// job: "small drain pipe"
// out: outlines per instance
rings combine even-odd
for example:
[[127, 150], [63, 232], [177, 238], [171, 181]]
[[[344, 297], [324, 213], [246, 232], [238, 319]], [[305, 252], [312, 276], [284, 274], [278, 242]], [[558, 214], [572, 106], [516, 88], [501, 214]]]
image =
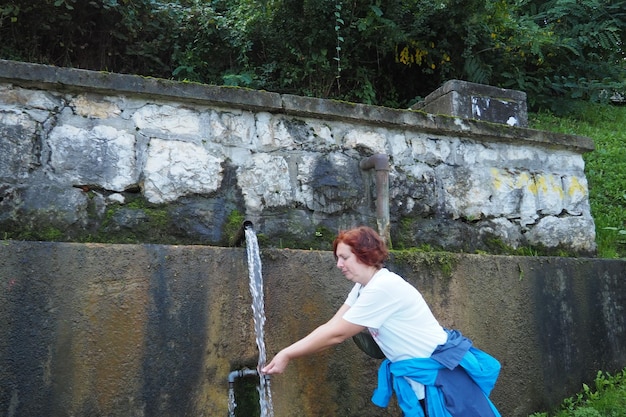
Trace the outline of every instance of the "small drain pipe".
[[235, 399], [235, 383], [236, 379], [249, 376], [258, 376], [259, 378], [263, 378], [263, 381], [259, 380], [260, 385], [264, 383], [268, 390], [269, 389], [270, 379], [270, 375], [260, 375], [258, 371], [254, 369], [245, 368], [233, 371], [229, 373], [228, 378], [228, 388], [229, 410], [229, 417], [235, 417], [235, 410], [237, 406]]
[[233, 371], [229, 373], [228, 378], [229, 388], [233, 388], [236, 379], [241, 377], [250, 376], [257, 376], [259, 375], [257, 370], [247, 368], [243, 368], [243, 369]]
[[391, 249], [390, 228], [389, 199], [389, 156], [385, 154], [376, 154], [360, 161], [360, 169], [367, 170], [374, 168], [376, 171], [376, 193], [377, 197], [376, 201], [377, 223], [379, 233], [387, 245]]
[[252, 369], [246, 368], [241, 369], [233, 371], [229, 373], [228, 378], [228, 397], [229, 405], [228, 403], [229, 413], [229, 417], [235, 417], [235, 410], [237, 406], [235, 399], [235, 380], [242, 377], [249, 376], [257, 376], [259, 375], [257, 371]]

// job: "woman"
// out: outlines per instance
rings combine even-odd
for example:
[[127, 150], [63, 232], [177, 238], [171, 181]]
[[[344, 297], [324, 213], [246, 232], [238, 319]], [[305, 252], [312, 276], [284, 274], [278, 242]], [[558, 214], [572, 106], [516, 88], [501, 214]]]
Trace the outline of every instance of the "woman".
[[382, 267], [389, 251], [379, 235], [369, 227], [360, 227], [338, 233], [333, 245], [337, 266], [347, 279], [355, 283], [345, 302], [328, 322], [318, 327], [307, 336], [278, 352], [271, 362], [260, 370], [265, 374], [278, 374], [283, 372], [291, 359], [309, 355], [339, 343], [365, 330], [369, 332], [386, 358], [379, 369], [379, 386], [372, 399], [375, 404], [385, 408], [394, 390], [405, 416], [429, 417], [450, 416], [479, 417], [500, 416], [487, 397], [495, 382], [500, 366], [496, 360], [471, 346], [471, 342], [456, 332], [449, 331], [440, 326], [418, 290], [398, 275]]

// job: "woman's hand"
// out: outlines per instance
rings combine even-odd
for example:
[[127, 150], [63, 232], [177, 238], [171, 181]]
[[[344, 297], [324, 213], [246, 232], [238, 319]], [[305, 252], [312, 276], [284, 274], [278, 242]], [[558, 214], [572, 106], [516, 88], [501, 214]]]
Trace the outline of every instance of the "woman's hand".
[[291, 359], [297, 358], [321, 351], [329, 347], [337, 344], [365, 329], [365, 327], [350, 323], [342, 318], [343, 314], [350, 308], [348, 305], [344, 304], [338, 311], [332, 319], [317, 328], [305, 337], [278, 352], [271, 362], [259, 371], [264, 374], [279, 374], [283, 372]]
[[274, 357], [271, 362], [261, 369], [261, 373], [269, 375], [275, 374], [279, 374], [283, 373], [286, 368], [288, 364], [290, 359], [287, 354], [284, 350], [283, 350], [278, 353]]

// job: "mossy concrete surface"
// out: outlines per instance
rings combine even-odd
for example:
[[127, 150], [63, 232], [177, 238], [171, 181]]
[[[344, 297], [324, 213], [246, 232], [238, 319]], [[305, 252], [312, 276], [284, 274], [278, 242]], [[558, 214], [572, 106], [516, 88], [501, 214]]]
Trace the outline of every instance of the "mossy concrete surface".
[[[257, 355], [245, 248], [224, 248], [200, 246], [122, 245], [0, 241], [0, 414], [12, 417], [101, 416], [215, 417], [228, 415], [228, 374], [235, 369], [256, 367]], [[542, 258], [451, 254], [412, 254], [409, 258], [396, 253], [388, 265], [419, 288], [444, 326], [461, 330], [480, 348], [494, 355], [502, 364], [502, 372], [491, 397], [504, 416], [522, 416], [560, 403], [561, 399], [578, 391], [583, 382], [590, 383], [599, 369], [611, 372], [626, 367], [626, 261], [567, 258]], [[261, 248], [266, 308], [266, 343], [269, 356], [326, 321], [342, 303], [351, 285], [335, 268], [332, 252]], [[366, 356], [350, 341], [316, 355], [293, 361], [284, 374], [271, 378], [275, 417], [292, 416], [307, 417], [398, 416], [398, 408], [379, 409], [370, 402], [379, 362]]]

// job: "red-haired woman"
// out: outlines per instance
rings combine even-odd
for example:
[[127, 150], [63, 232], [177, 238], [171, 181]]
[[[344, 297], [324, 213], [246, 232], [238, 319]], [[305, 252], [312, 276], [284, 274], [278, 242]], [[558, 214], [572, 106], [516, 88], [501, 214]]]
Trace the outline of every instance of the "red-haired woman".
[[[394, 391], [405, 416], [418, 417], [481, 416], [501, 416], [488, 398], [501, 368], [497, 360], [472, 346], [471, 342], [457, 331], [445, 330], [438, 322], [418, 290], [400, 276], [382, 266], [389, 254], [384, 240], [370, 227], [360, 227], [340, 232], [334, 242], [333, 249], [338, 267], [346, 278], [355, 283], [345, 302], [331, 319], [300, 340], [281, 350], [260, 372], [267, 374], [278, 374], [283, 372], [291, 359], [309, 355], [353, 337], [359, 346], [373, 356], [379, 355], [370, 348], [375, 347], [383, 361], [379, 370], [378, 387], [372, 399], [375, 404], [386, 407]], [[363, 340], [363, 332], [369, 333], [376, 343], [358, 342]]]

